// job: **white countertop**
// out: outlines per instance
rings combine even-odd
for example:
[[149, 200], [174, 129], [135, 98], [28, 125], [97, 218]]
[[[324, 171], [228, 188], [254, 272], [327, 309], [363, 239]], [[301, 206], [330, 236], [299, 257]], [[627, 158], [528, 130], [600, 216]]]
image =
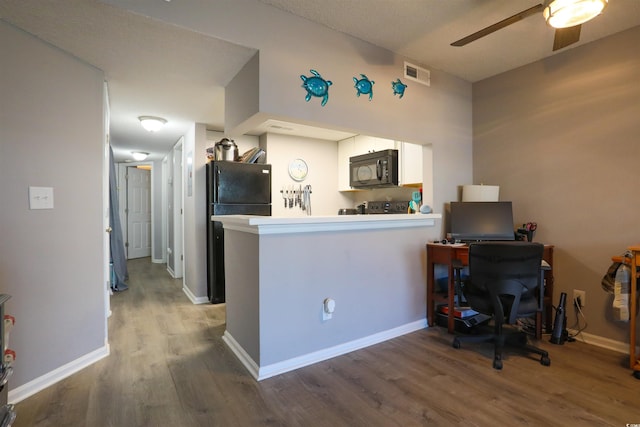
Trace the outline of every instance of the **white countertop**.
[[233, 215], [211, 216], [210, 220], [222, 222], [225, 229], [241, 231], [257, 234], [280, 234], [329, 231], [341, 231], [371, 229], [385, 229], [419, 227], [431, 227], [435, 225], [435, 220], [442, 218], [441, 214], [372, 214], [368, 215], [344, 215], [322, 216], [290, 217], [257, 216], [247, 215]]

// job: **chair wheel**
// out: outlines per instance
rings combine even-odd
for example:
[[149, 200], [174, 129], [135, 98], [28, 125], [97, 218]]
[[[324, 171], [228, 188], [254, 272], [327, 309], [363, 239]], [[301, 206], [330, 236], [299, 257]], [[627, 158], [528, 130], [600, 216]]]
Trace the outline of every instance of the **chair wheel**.
[[640, 371], [635, 370], [633, 373], [633, 375], [636, 379], [640, 379]]
[[494, 359], [493, 364], [493, 368], [497, 370], [501, 370], [503, 366], [502, 360], [496, 359]]
[[461, 345], [460, 341], [456, 338], [455, 338], [452, 343], [452, 347], [456, 349], [459, 349]]
[[542, 356], [540, 362], [543, 366], [550, 366], [551, 362], [549, 357], [545, 356]]

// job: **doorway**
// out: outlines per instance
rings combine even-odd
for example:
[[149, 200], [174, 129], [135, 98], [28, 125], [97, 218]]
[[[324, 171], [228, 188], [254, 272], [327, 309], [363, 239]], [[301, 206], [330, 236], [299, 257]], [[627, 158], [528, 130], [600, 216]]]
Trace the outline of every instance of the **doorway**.
[[150, 257], [152, 252], [152, 222], [151, 191], [152, 169], [150, 164], [130, 165], [119, 164], [119, 188], [120, 210], [123, 238], [125, 242], [125, 251], [127, 259]]
[[127, 178], [127, 239], [125, 245], [127, 249], [127, 259], [150, 257], [151, 253], [151, 171], [150, 167], [136, 166], [138, 167], [128, 167]]

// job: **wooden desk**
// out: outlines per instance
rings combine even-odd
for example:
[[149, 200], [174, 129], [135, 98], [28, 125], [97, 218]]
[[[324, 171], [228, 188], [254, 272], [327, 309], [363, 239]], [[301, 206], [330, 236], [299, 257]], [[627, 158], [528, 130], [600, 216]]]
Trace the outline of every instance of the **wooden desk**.
[[628, 247], [632, 254], [630, 265], [631, 271], [630, 316], [630, 366], [634, 373], [635, 378], [640, 379], [640, 355], [636, 351], [636, 341], [637, 337], [636, 332], [637, 310], [637, 284], [639, 275], [638, 268], [640, 264], [640, 245]]
[[[468, 246], [463, 244], [451, 244], [429, 243], [426, 245], [427, 283], [427, 318], [429, 327], [435, 325], [435, 302], [436, 298], [434, 272], [435, 265], [444, 265], [448, 266], [448, 296], [447, 303], [449, 307], [454, 307], [454, 275], [453, 260], [459, 260], [464, 266], [468, 265]], [[544, 312], [545, 326], [546, 333], [551, 333], [553, 318], [552, 306], [553, 292], [553, 252], [554, 246], [545, 244], [544, 248], [543, 259], [550, 265], [551, 269], [545, 272]], [[536, 318], [536, 338], [540, 339], [542, 335], [542, 313], [537, 313]], [[449, 309], [448, 316], [448, 333], [454, 333], [454, 311]]]

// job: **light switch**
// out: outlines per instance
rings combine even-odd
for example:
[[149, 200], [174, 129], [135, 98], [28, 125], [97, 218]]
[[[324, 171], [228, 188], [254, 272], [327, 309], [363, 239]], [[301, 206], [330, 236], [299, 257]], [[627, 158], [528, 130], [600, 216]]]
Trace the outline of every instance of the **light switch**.
[[54, 209], [53, 188], [51, 187], [37, 187], [29, 186], [29, 208], [33, 210], [38, 209]]

